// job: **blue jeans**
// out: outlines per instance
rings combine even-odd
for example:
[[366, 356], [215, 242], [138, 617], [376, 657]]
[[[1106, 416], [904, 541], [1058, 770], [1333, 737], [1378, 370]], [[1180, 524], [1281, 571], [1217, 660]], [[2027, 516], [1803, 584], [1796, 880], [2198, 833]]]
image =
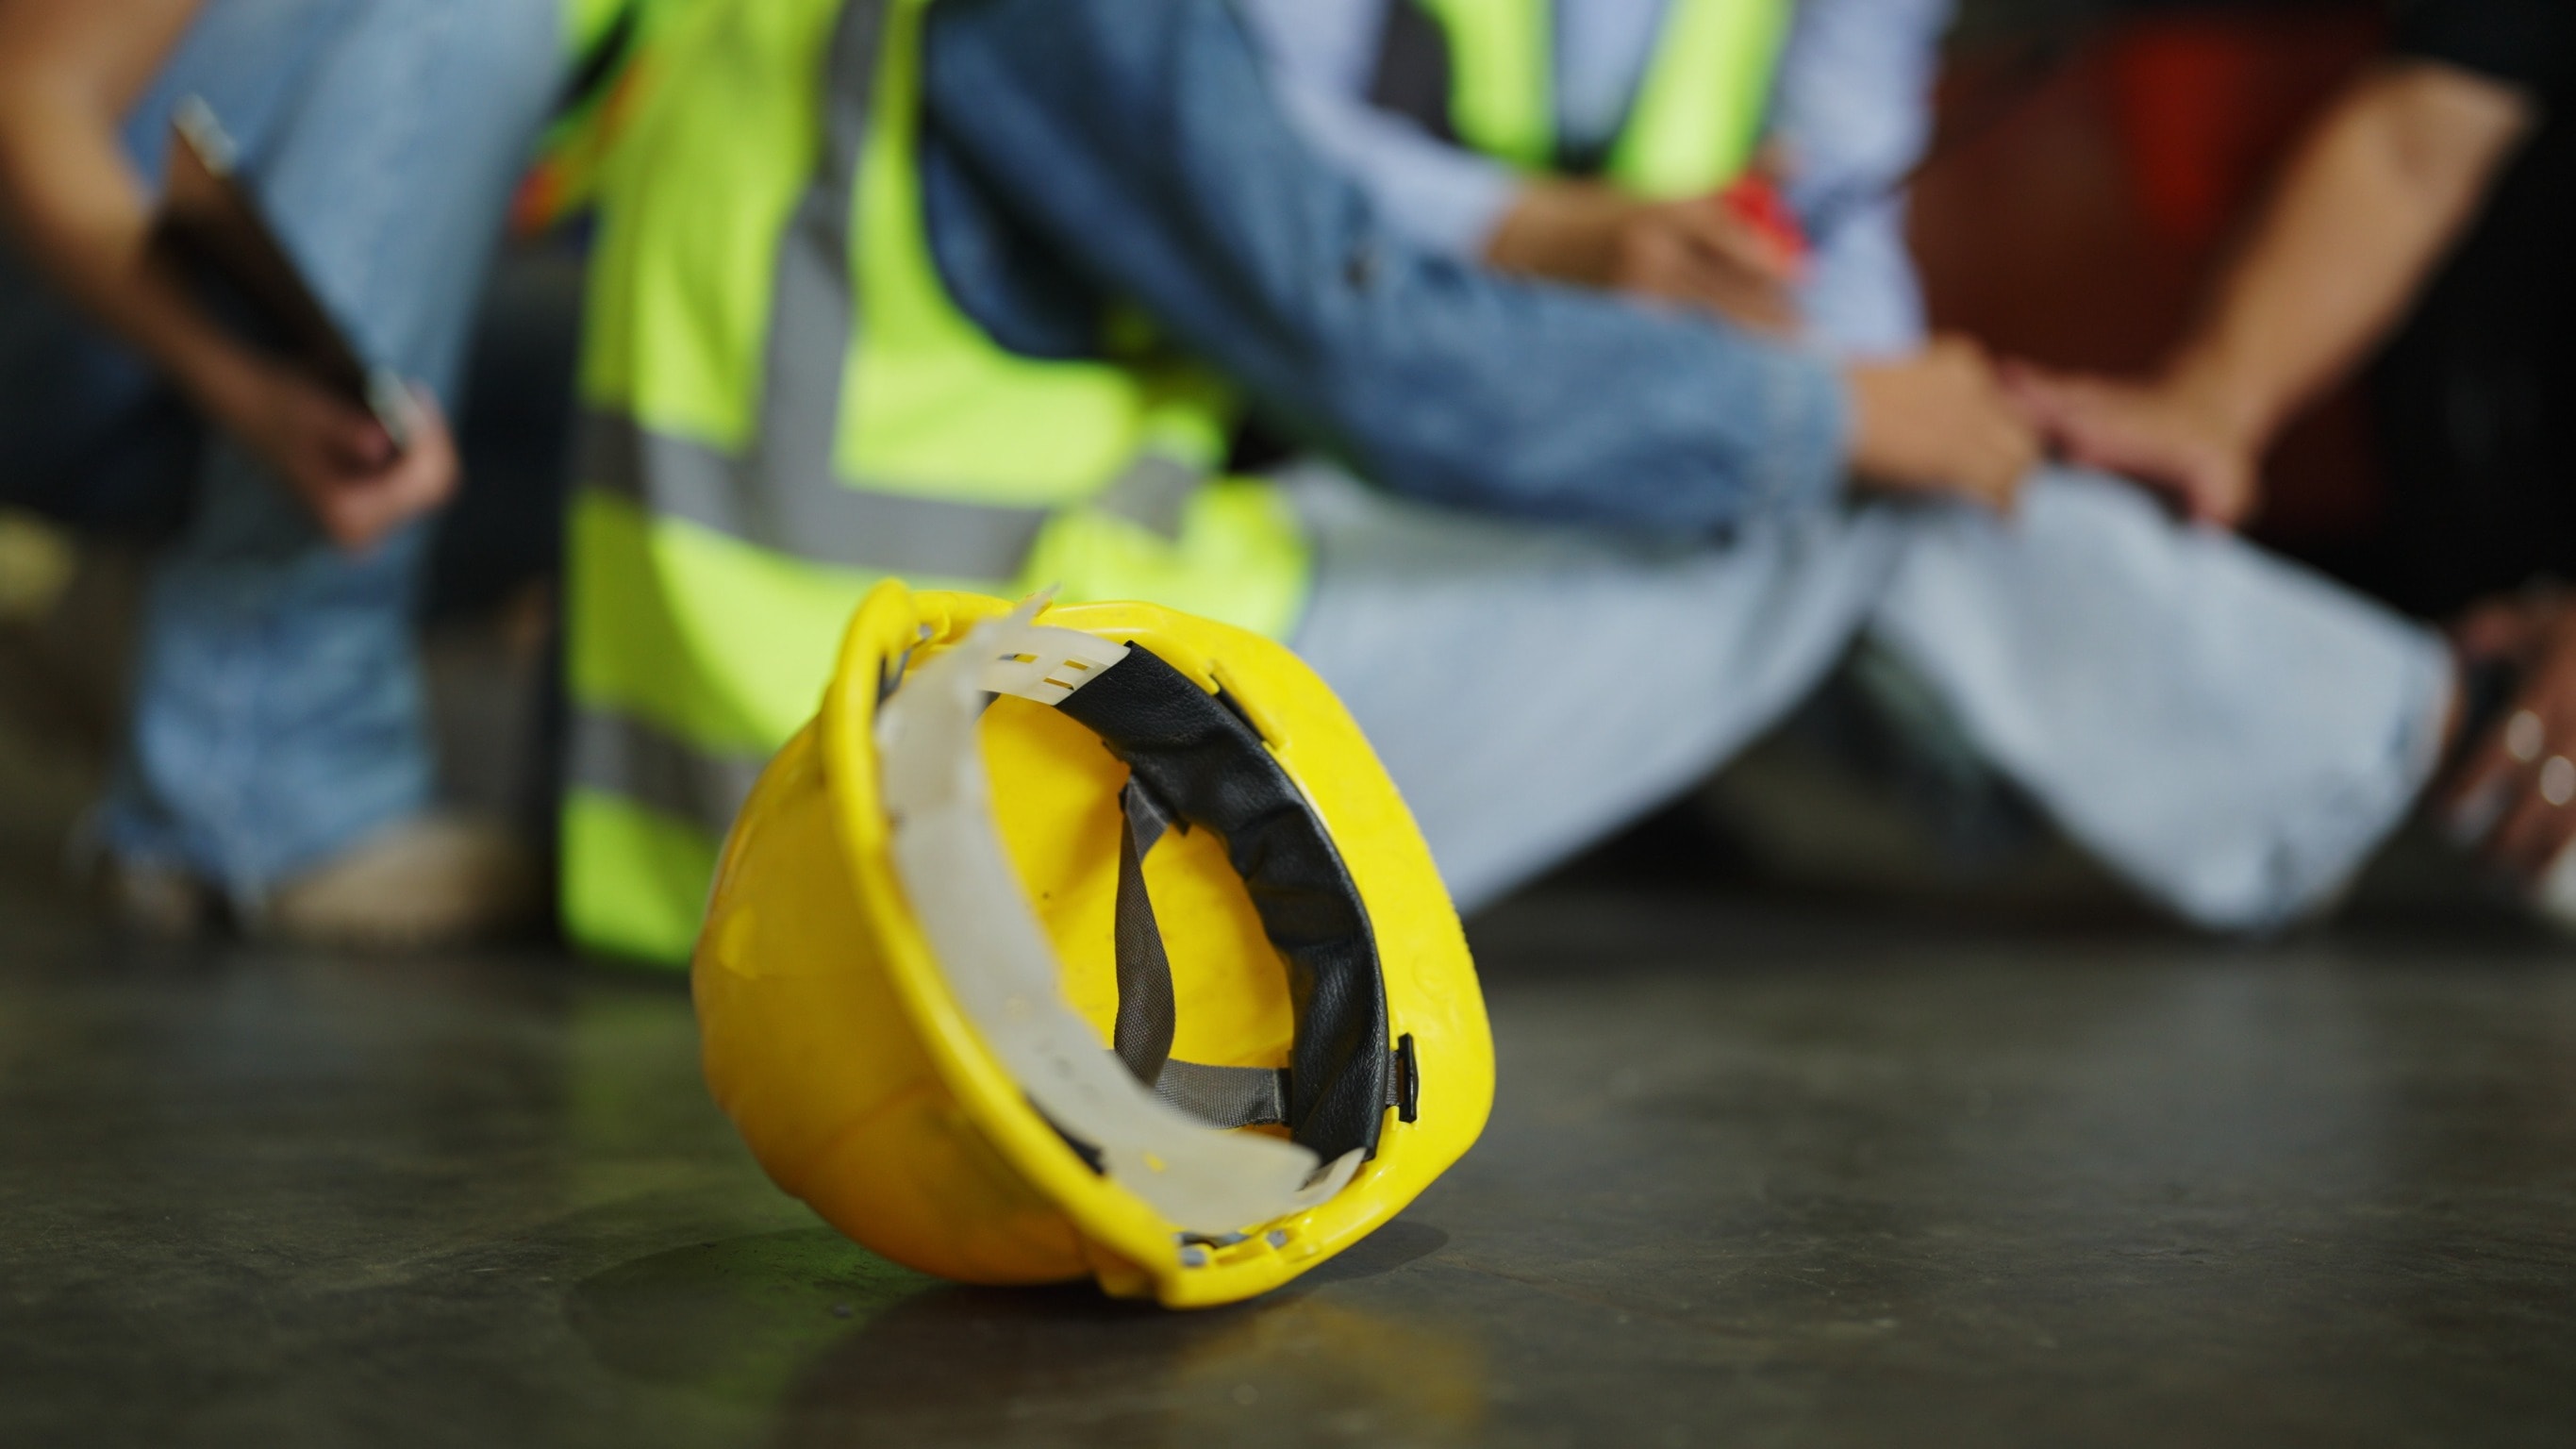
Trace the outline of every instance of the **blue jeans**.
[[[98, 528], [161, 521], [177, 528], [149, 577], [129, 736], [102, 825], [107, 848], [125, 859], [185, 867], [252, 905], [275, 883], [428, 806], [435, 781], [411, 623], [428, 530], [418, 524], [356, 558], [332, 549], [271, 472], [226, 438], [192, 426], [150, 372], [13, 273], [0, 272], [0, 429], [21, 461], [0, 474], [0, 496]], [[240, 145], [241, 164], [315, 288], [370, 357], [427, 386], [452, 408], [478, 292], [503, 224], [508, 198], [563, 73], [558, 9], [527, 0], [218, 0], [208, 5], [127, 122], [128, 151], [147, 179], [160, 176], [171, 111], [184, 96], [204, 96]]]
[[2440, 636], [2228, 535], [2176, 525], [2136, 488], [2092, 474], [2044, 470], [2010, 522], [1952, 506], [1859, 505], [1750, 531], [1727, 545], [1639, 539], [1475, 518], [1405, 503], [1318, 467], [1286, 479], [1317, 540], [1319, 583], [1295, 646], [1350, 708], [1409, 802], [1460, 905], [1471, 910], [1696, 783], [1800, 702], [1864, 632], [1938, 696], [1974, 750], [2027, 793], [2073, 838], [2151, 899], [2204, 926], [2252, 930], [2285, 923], [2327, 900], [2407, 812], [2433, 769], [2452, 692], [2451, 658]]

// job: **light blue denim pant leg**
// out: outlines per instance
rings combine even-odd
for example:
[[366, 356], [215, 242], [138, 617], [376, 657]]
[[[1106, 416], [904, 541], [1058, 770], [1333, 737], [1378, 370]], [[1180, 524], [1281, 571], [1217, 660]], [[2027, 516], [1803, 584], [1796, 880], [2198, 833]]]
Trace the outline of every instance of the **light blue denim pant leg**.
[[2232, 538], [2177, 526], [2123, 484], [2063, 471], [2040, 475], [2010, 522], [1950, 508], [1854, 507], [1714, 546], [1683, 547], [1465, 518], [1396, 501], [1318, 469], [1289, 480], [1320, 551], [1317, 592], [1296, 647], [1350, 706], [1410, 803], [1462, 908], [1478, 907], [1699, 780], [1795, 705], [1867, 630], [1934, 689], [1978, 750], [2085, 846], [2148, 897], [2207, 927], [2254, 930], [2293, 918], [2333, 892], [2405, 813], [2432, 769], [2452, 681], [2440, 638]]
[[1317, 548], [1316, 591], [1293, 644], [1352, 711], [1424, 829], [1448, 885], [1464, 909], [1479, 906], [1690, 787], [1806, 697], [1839, 660], [1901, 558], [1906, 529], [1892, 513], [1828, 511], [1716, 547], [1515, 523], [1404, 502], [1318, 466], [1285, 477]]
[[2176, 524], [2139, 489], [2100, 475], [2057, 469], [2039, 477], [2010, 522], [1965, 509], [1924, 510], [1914, 518], [1904, 559], [1868, 628], [1934, 689], [1971, 742], [2105, 864], [2187, 919], [2217, 928], [2262, 929], [2291, 921], [2337, 891], [2412, 807], [2438, 763], [2456, 672], [2447, 644], [2434, 632], [2227, 533]]
[[[187, 865], [252, 907], [275, 882], [428, 805], [434, 780], [411, 624], [427, 526], [416, 526], [356, 558], [331, 548], [270, 473], [220, 438], [209, 443], [189, 529], [157, 565], [149, 585], [129, 751], [105, 818], [106, 844], [120, 855]], [[479, 288], [502, 227], [508, 198], [558, 84], [562, 62], [558, 10], [541, 0], [230, 0], [208, 7], [132, 121], [138, 158], [157, 167], [157, 136], [178, 97], [205, 94], [236, 132], [245, 169], [310, 281], [367, 353], [452, 402]]]

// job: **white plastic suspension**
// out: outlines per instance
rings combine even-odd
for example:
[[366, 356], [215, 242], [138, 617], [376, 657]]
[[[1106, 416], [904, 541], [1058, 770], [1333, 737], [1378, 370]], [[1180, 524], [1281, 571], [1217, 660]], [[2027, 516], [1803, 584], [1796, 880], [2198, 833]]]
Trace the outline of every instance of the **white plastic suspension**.
[[956, 646], [909, 671], [879, 713], [876, 733], [898, 876], [955, 996], [990, 1048], [1043, 1114], [1068, 1134], [1099, 1149], [1107, 1173], [1183, 1231], [1211, 1236], [1237, 1232], [1316, 1205], [1346, 1186], [1361, 1164], [1358, 1150], [1322, 1167], [1309, 1149], [1270, 1136], [1213, 1129], [1156, 1097], [1117, 1060], [1064, 996], [1061, 964], [1016, 875], [995, 822], [977, 727], [989, 691], [1055, 705], [1125, 657], [1129, 646], [1031, 622], [1044, 600], [1031, 600], [1007, 617], [981, 622]]

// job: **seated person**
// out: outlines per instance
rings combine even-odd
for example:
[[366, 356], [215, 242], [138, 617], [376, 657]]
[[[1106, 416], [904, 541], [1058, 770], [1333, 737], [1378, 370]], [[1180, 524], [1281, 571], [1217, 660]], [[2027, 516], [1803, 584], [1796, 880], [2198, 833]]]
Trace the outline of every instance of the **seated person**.
[[[564, 24], [554, 6], [502, 0], [428, 6], [379, 0], [200, 5], [196, 0], [0, 0], [0, 204], [44, 287], [0, 261], [0, 498], [105, 530], [170, 535], [152, 564], [125, 746], [98, 828], [121, 906], [140, 925], [193, 931], [219, 898], [249, 927], [290, 937], [389, 942], [464, 936], [525, 912], [532, 888], [526, 854], [501, 831], [439, 815], [411, 625], [429, 514], [454, 490], [457, 457], [439, 407], [453, 396], [476, 299], [519, 171], [562, 81]], [[211, 105], [292, 256], [363, 352], [417, 384], [410, 448], [400, 452], [377, 420], [229, 333], [146, 249], [173, 110], [191, 96]]]
[[[1903, 181], [1924, 150], [1939, 40], [1951, 0], [1808, 0], [1795, 8], [1771, 100], [1770, 140], [1814, 249], [1811, 261], [1788, 251], [1708, 190], [1663, 197], [1618, 175], [1617, 160], [1693, 43], [1691, 0], [1561, 0], [1551, 14], [1553, 161], [1609, 176], [1518, 169], [1457, 142], [1476, 118], [1451, 106], [1479, 77], [1436, 74], [1475, 60], [1450, 39], [1500, 12], [1468, 0], [1249, 0], [1248, 9], [1307, 133], [1368, 187], [1390, 218], [1424, 243], [1516, 271], [1703, 305], [1749, 326], [1797, 330], [1842, 356], [1901, 356], [1926, 346], [1918, 287], [1903, 243]], [[2019, 371], [2016, 390], [2079, 457], [2169, 492], [2200, 519], [2235, 524], [2253, 502], [2258, 454], [2279, 420], [2349, 364], [2463, 225], [2478, 192], [2534, 127], [2541, 98], [2576, 61], [2576, 18], [2517, 0], [2443, 0], [2411, 10], [2397, 37], [2404, 60], [2363, 79], [2325, 124], [2213, 316], [2153, 389]], [[2449, 792], [2458, 830], [2517, 873], [2536, 878], [2559, 839], [2531, 822], [2560, 806], [2542, 793], [2543, 752], [2576, 754], [2576, 715], [2566, 721], [2564, 751], [2548, 746], [2541, 726], [2576, 703], [2576, 620], [2551, 605], [2484, 608], [2462, 642], [2483, 658], [2527, 662], [2516, 744], [2499, 733], [2456, 777]], [[2552, 177], [2564, 171], [2567, 149], [2540, 144], [2531, 164]], [[2368, 226], [2373, 216], [2405, 216], [2405, 226]]]
[[[673, 40], [608, 180], [582, 389], [591, 416], [573, 518], [566, 915], [577, 940], [650, 958], [686, 955], [720, 836], [763, 759], [810, 715], [848, 608], [878, 579], [1154, 599], [1289, 639], [1350, 706], [1409, 800], [1460, 903], [1470, 910], [1697, 781], [1804, 695], [1864, 630], [1938, 691], [1983, 755], [2138, 890], [2207, 926], [2264, 928], [2317, 907], [2410, 809], [2455, 729], [2456, 665], [2442, 638], [2227, 537], [2177, 527], [2131, 487], [2081, 474], [2026, 475], [2033, 440], [1973, 351], [1846, 365], [1707, 314], [1513, 278], [1421, 245], [1293, 125], [1235, 8], [1221, 0], [711, 0]], [[1219, 478], [1226, 424], [1243, 403], [1339, 462], [1265, 479]], [[1740, 162], [1759, 108], [1747, 106], [1728, 143]]]
[[[2260, 507], [2260, 461], [2283, 425], [2386, 345], [2374, 397], [2392, 486], [2382, 559], [2369, 569], [2374, 587], [2410, 607], [2437, 611], [2568, 569], [2576, 525], [2568, 461], [2576, 445], [2576, 135], [2576, 9], [2558, 0], [2422, 0], [2401, 10], [2389, 56], [2349, 85], [2299, 147], [2254, 236], [2221, 280], [2213, 304], [2153, 378], [2128, 382], [2021, 371], [2018, 388], [2070, 456], [2137, 476], [2167, 491], [2197, 518], [2233, 528]], [[2478, 610], [2460, 636], [2464, 648], [2522, 671], [2521, 699], [2449, 789], [2454, 828], [2507, 870], [2535, 877], [2557, 856], [2576, 777], [2576, 615], [2551, 596]]]
[[[1718, 6], [1751, 27], [1745, 54], [1781, 53], [1767, 90], [1728, 100], [1728, 88], [1761, 82], [1725, 73], [1725, 50], [1694, 33], [1708, 16], [1664, 0], [1567, 0], [1552, 6], [1491, 7], [1420, 0], [1243, 0], [1294, 121], [1370, 193], [1391, 224], [1430, 249], [1523, 274], [1704, 307], [1751, 329], [1804, 341], [1846, 361], [1897, 361], [1933, 350], [1906, 234], [1907, 181], [1927, 146], [1933, 84], [1953, 0], [1831, 0]], [[1869, 712], [1892, 756], [1873, 750], [1872, 786], [1895, 784], [1947, 851], [1994, 859], [1995, 846], [2029, 839], [2027, 816], [1889, 660], [1873, 649], [1837, 677], [1838, 697]], [[1550, 26], [1535, 48], [1546, 72], [1526, 103], [1547, 107], [1548, 163], [1531, 168], [1508, 141], [1479, 148], [1460, 139], [1493, 122], [1452, 105], [1481, 86], [1473, 40], [1507, 13]], [[1689, 81], [1718, 110], [1761, 115], [1759, 148], [1731, 191], [1710, 184], [1727, 161], [1663, 180], [1640, 175], [1640, 136], [1675, 123], [1640, 114]], [[1936, 344], [1973, 369], [1963, 340]]]

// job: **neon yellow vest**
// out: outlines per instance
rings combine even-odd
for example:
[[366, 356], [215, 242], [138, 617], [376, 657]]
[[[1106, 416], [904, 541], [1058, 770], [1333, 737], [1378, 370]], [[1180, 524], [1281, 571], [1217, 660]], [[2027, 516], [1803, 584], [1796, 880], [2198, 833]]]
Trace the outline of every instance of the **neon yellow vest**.
[[657, 39], [653, 73], [606, 165], [581, 388], [586, 427], [569, 528], [567, 682], [572, 712], [563, 817], [564, 917], [573, 940], [619, 954], [678, 964], [691, 948], [721, 837], [760, 766], [812, 714], [851, 609], [882, 578], [1010, 595], [1055, 583], [1067, 599], [1139, 597], [1281, 636], [1302, 609], [1308, 572], [1305, 542], [1283, 500], [1264, 484], [1216, 478], [1233, 413], [1225, 390], [1132, 325], [1105, 325], [1102, 361], [1041, 361], [1009, 353], [957, 308], [929, 249], [918, 169], [921, 22], [931, 0], [689, 0]]
[[[1622, 131], [1606, 158], [1605, 179], [1635, 195], [1674, 200], [1719, 189], [1746, 169], [1759, 137], [1791, 8], [1790, 0], [1669, 0], [1656, 49]], [[1533, 173], [1551, 170], [1561, 153], [1553, 80], [1557, 6], [1582, 0], [1413, 0], [1437, 22], [1448, 43], [1450, 125], [1463, 144]]]

